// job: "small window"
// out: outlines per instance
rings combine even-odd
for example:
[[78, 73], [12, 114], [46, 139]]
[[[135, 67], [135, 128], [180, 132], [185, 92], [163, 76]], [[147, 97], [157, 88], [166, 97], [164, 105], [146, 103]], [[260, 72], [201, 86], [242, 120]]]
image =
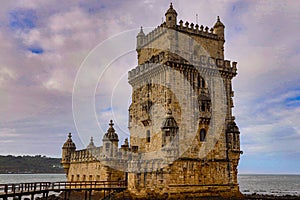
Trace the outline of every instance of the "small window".
[[146, 136], [146, 140], [149, 144], [151, 138], [150, 131], [151, 130], [147, 130]]
[[110, 147], [110, 144], [108, 143], [105, 144], [106, 151], [109, 151]]
[[135, 153], [139, 152], [138, 151], [138, 146], [132, 146], [132, 151]]
[[201, 106], [201, 111], [204, 112], [205, 110], [205, 103], [202, 103]]
[[202, 77], [202, 88], [206, 88], [205, 87], [206, 84], [204, 79]]
[[171, 15], [168, 19], [169, 21], [173, 19], [172, 18]]
[[170, 136], [170, 131], [168, 129], [165, 133], [165, 136]]
[[205, 129], [201, 129], [200, 132], [200, 141], [202, 142], [206, 140], [206, 130]]

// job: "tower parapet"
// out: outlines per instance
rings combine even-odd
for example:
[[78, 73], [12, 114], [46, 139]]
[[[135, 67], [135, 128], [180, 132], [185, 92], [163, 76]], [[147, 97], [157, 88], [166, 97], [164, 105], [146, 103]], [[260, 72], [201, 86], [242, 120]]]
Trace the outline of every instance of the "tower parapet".
[[[195, 35], [212, 39], [217, 40], [219, 39], [217, 34], [215, 33], [214, 28], [210, 28], [207, 26], [200, 25], [200, 27], [197, 23], [195, 26], [192, 22], [191, 25], [187, 20], [184, 26], [183, 23], [183, 21], [181, 19], [179, 22], [173, 29], [178, 31], [187, 33]], [[157, 38], [167, 32], [167, 28], [169, 28], [166, 24], [166, 22], [163, 23], [147, 34], [144, 35], [143, 39], [138, 42], [139, 45], [136, 45], [140, 48], [150, 43]]]
[[[171, 50], [177, 50], [178, 46], [182, 46], [182, 42], [179, 37], [179, 34], [184, 35], [186, 37], [184, 40], [188, 37], [197, 43], [196, 45], [204, 48], [210, 56], [220, 59], [224, 59], [224, 48], [225, 38], [224, 34], [225, 26], [221, 21], [219, 17], [217, 17], [217, 20], [213, 27], [210, 27], [199, 24], [195, 24], [187, 21], [180, 20], [177, 25], [177, 13], [172, 4], [166, 13], [166, 20], [152, 31], [146, 34], [141, 30], [137, 36], [137, 43], [138, 63], [142, 64], [148, 60], [149, 60], [153, 53], [161, 50], [161, 48], [165, 49], [167, 48]], [[187, 42], [183, 44], [192, 48], [194, 44]], [[155, 48], [157, 45], [157, 49], [152, 52], [148, 49]], [[190, 48], [190, 53], [192, 53], [196, 50]]]

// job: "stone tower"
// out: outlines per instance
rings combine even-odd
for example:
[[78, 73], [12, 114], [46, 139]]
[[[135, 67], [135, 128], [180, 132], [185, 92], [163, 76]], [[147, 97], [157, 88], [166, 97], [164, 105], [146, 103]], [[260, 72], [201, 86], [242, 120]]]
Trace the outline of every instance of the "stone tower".
[[72, 136], [71, 133], [69, 133], [67, 141], [65, 142], [62, 148], [62, 159], [61, 164], [62, 164], [67, 176], [68, 176], [68, 171], [70, 166], [71, 156], [74, 151], [75, 153], [76, 148], [75, 144], [72, 140]]
[[239, 130], [235, 122], [235, 118], [232, 114], [233, 102], [232, 78], [237, 75], [237, 63], [224, 60], [224, 45], [225, 41], [224, 32], [225, 27], [219, 17], [213, 28], [206, 27], [180, 20], [177, 25], [177, 13], [171, 4], [165, 15], [165, 22], [146, 35], [141, 27], [137, 37], [138, 66], [128, 72], [128, 79], [132, 89], [132, 102], [129, 108], [129, 121], [130, 141], [132, 153], [132, 159], [129, 164], [128, 188], [133, 195], [144, 197], [151, 193], [155, 193], [159, 195], [178, 196], [218, 196], [231, 197], [240, 195], [237, 179], [237, 168], [241, 152], [240, 147]]

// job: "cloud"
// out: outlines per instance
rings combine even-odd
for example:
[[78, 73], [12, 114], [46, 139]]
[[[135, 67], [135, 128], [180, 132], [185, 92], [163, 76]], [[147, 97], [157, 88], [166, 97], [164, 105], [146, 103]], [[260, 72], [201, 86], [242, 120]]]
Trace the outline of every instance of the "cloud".
[[[84, 146], [76, 133], [72, 115], [72, 92], [76, 74], [82, 61], [94, 47], [108, 38], [127, 30], [143, 26], [150, 27], [160, 25], [170, 2], [152, 1], [109, 1], [103, 0], [79, 1], [46, 1], [18, 0], [13, 2], [5, 1], [1, 4], [0, 13], [0, 88], [0, 112], [5, 114], [0, 116], [0, 137], [4, 139], [0, 141], [1, 152], [9, 154], [25, 152], [32, 155], [36, 153], [59, 156], [61, 144], [65, 141], [68, 131], [74, 132], [74, 139], [79, 148]], [[178, 20], [196, 22], [196, 13], [200, 24], [212, 27], [219, 15], [226, 28], [225, 58], [238, 61], [238, 76], [233, 80], [235, 113], [241, 132], [242, 148], [245, 153], [243, 161], [249, 163], [247, 159], [258, 159], [261, 153], [280, 158], [299, 158], [299, 113], [299, 77], [300, 69], [297, 64], [299, 60], [300, 44], [298, 35], [300, 27], [298, 22], [300, 18], [299, 5], [297, 1], [226, 1], [176, 1], [172, 2], [178, 14]], [[114, 60], [100, 81], [95, 95], [97, 116], [101, 127], [104, 132], [108, 129], [108, 120], [112, 118], [116, 121], [115, 126], [121, 137], [127, 137], [127, 110], [130, 99], [130, 89], [125, 71], [136, 66], [136, 56], [134, 52]], [[101, 144], [101, 133], [95, 133], [96, 143]], [[28, 143], [25, 147], [19, 144]]]

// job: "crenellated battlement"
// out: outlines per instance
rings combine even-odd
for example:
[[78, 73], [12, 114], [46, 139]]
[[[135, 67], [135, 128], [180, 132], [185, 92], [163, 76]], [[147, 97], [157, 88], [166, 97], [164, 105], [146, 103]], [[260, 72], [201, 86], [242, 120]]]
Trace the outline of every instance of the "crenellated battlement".
[[94, 161], [98, 159], [94, 157], [96, 156], [94, 155], [100, 155], [101, 153], [101, 151], [99, 147], [98, 148], [92, 149], [93, 150], [87, 149], [80, 150], [74, 151], [71, 155], [71, 160], [69, 161], [74, 162], [83, 162]]
[[195, 34], [200, 36], [207, 37], [214, 39], [218, 39], [218, 37], [214, 32], [214, 28], [210, 28], [207, 26], [200, 25], [200, 27], [198, 24], [190, 23], [187, 20], [183, 26], [183, 20], [180, 20], [178, 25], [176, 27], [177, 30], [186, 32], [191, 34]]
[[[174, 30], [190, 34], [198, 35], [199, 36], [213, 39], [217, 40], [219, 39], [218, 35], [214, 33], [214, 28], [210, 28], [207, 26], [200, 25], [200, 27], [198, 24], [190, 23], [187, 20], [184, 25], [182, 19], [181, 21], [180, 19], [179, 24], [177, 24]], [[148, 44], [152, 42], [154, 40], [167, 32], [168, 28], [166, 24], [166, 22], [163, 23], [147, 34], [140, 38], [141, 39], [140, 44], [138, 48], [143, 47]]]

